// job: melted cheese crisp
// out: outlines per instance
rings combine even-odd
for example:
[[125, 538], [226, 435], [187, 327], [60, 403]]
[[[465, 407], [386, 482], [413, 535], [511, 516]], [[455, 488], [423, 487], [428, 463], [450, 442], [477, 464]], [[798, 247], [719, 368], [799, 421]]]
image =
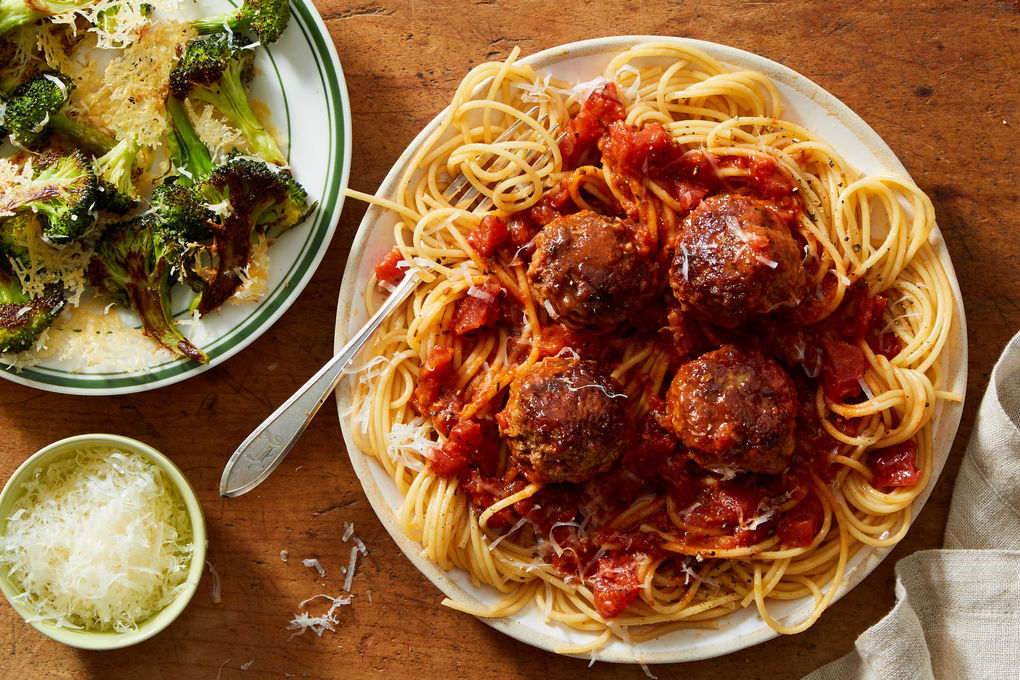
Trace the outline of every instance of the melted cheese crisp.
[[140, 455], [109, 448], [91, 448], [37, 472], [7, 520], [6, 535], [0, 539], [0, 560], [10, 566], [10, 580], [24, 592], [19, 596], [39, 610], [39, 620], [53, 621], [60, 626], [78, 629], [128, 631], [168, 604], [184, 585], [192, 553], [190, 522], [183, 501], [161, 471]]

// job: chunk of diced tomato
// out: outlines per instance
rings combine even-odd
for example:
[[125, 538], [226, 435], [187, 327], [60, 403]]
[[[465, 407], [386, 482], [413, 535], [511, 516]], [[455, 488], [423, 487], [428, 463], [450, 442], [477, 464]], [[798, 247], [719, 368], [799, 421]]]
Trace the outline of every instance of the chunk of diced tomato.
[[474, 295], [470, 292], [456, 303], [453, 318], [453, 329], [455, 334], [460, 335], [494, 324], [500, 317], [498, 298], [503, 288], [494, 280], [488, 279], [476, 288]]
[[427, 413], [431, 405], [438, 399], [443, 381], [451, 374], [453, 369], [452, 362], [454, 354], [452, 347], [441, 345], [437, 345], [432, 347], [424, 365], [420, 369], [418, 383], [412, 395], [412, 404], [421, 413]]
[[437, 475], [444, 476], [451, 476], [455, 475], [465, 468], [469, 462], [489, 454], [492, 444], [487, 427], [478, 421], [469, 418], [458, 421], [450, 430], [447, 440], [441, 447], [433, 449], [429, 455], [430, 466]]
[[392, 285], [396, 285], [403, 279], [404, 273], [402, 269], [398, 267], [398, 263], [403, 260], [403, 255], [397, 247], [394, 247], [385, 257], [376, 264], [374, 270], [378, 281], [387, 283]]
[[625, 119], [626, 112], [622, 104], [618, 101], [615, 84], [608, 82], [605, 86], [595, 89], [586, 99], [577, 115], [567, 124], [564, 137], [559, 144], [564, 167], [573, 168], [596, 143], [611, 123]]
[[916, 465], [918, 446], [915, 440], [909, 440], [899, 444], [885, 448], [874, 450], [869, 453], [868, 460], [874, 476], [870, 484], [877, 488], [908, 487], [916, 485], [920, 478], [920, 471]]
[[613, 618], [619, 615], [633, 603], [639, 593], [640, 585], [636, 571], [636, 566], [632, 558], [618, 559], [603, 556], [599, 561], [598, 571], [591, 579], [595, 608], [603, 618]]
[[496, 250], [504, 245], [509, 241], [510, 235], [505, 222], [499, 217], [495, 215], [486, 215], [481, 220], [479, 226], [468, 235], [467, 239], [470, 245], [483, 257], [491, 257]]
[[863, 352], [856, 346], [839, 340], [826, 337], [822, 340], [825, 351], [825, 358], [823, 364], [823, 387], [826, 397], [834, 402], [841, 402], [850, 397], [857, 397], [862, 392], [861, 382], [864, 378], [867, 367], [867, 361]]
[[807, 496], [799, 503], [783, 515], [777, 526], [777, 533], [783, 547], [804, 547], [810, 545], [817, 534], [824, 519], [824, 509], [814, 494]]

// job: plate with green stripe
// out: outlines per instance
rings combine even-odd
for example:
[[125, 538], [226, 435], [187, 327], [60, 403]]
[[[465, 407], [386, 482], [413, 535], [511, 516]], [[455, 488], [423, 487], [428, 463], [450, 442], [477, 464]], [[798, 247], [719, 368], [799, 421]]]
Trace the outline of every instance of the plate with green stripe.
[[[291, 0], [292, 19], [278, 42], [255, 49], [256, 72], [249, 94], [257, 113], [271, 111], [271, 128], [286, 153], [292, 173], [318, 207], [303, 223], [278, 237], [261, 263], [263, 283], [248, 302], [231, 299], [219, 309], [195, 320], [187, 309], [192, 297], [184, 286], [174, 289], [172, 310], [183, 334], [210, 357], [208, 365], [176, 358], [141, 333], [139, 319], [129, 310], [107, 307], [108, 302], [83, 296], [82, 304], [59, 317], [34, 349], [20, 355], [0, 355], [0, 377], [44, 390], [74, 394], [107, 395], [134, 393], [176, 383], [216, 366], [244, 349], [283, 315], [307, 284], [325, 253], [335, 231], [349, 177], [351, 144], [350, 106], [342, 69], [331, 38], [316, 10], [308, 0]], [[226, 0], [203, 0], [183, 7], [170, 18], [184, 20], [229, 12]], [[10, 144], [3, 145], [3, 156], [13, 153]]]

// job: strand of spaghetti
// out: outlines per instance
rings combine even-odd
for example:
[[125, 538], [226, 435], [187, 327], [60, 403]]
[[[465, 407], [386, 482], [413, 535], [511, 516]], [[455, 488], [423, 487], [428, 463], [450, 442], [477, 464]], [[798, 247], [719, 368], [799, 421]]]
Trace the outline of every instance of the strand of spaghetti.
[[[811, 614], [801, 623], [791, 626], [782, 625], [770, 615], [766, 607], [762, 588], [761, 569], [760, 565], [755, 564], [754, 581], [754, 599], [760, 615], [772, 629], [785, 634], [793, 634], [805, 630], [813, 624], [821, 614], [835, 595], [838, 585], [842, 578], [849, 552], [849, 536], [842, 522], [837, 522], [839, 533], [839, 555], [836, 571], [823, 597], [817, 600]], [[838, 514], [839, 508], [829, 489], [815, 476], [814, 481], [816, 488], [827, 503], [831, 503], [834, 512]]]
[[411, 209], [400, 203], [376, 196], [363, 193], [348, 187], [345, 191], [346, 196], [356, 200], [360, 200], [383, 208], [394, 212], [401, 215], [410, 220], [417, 221], [421, 219], [421, 215]]
[[495, 513], [520, 501], [530, 497], [542, 489], [544, 485], [536, 482], [533, 482], [520, 491], [513, 494], [497, 502], [485, 509], [479, 518], [479, 524], [483, 529], [488, 527], [488, 521]]
[[479, 617], [491, 617], [496, 616], [501, 617], [512, 616], [525, 607], [534, 597], [533, 589], [535, 585], [516, 589], [507, 597], [490, 605], [469, 603], [447, 597], [442, 600], [441, 604], [452, 609]]
[[918, 256], [912, 260], [907, 272], [912, 278], [916, 276], [918, 280], [916, 285], [904, 280], [900, 285], [911, 286], [914, 298], [913, 306], [931, 315], [930, 329], [928, 333], [918, 335], [891, 361], [896, 366], [913, 367], [921, 371], [927, 370], [941, 353], [947, 341], [952, 318], [953, 296], [946, 273], [939, 264], [933, 249], [928, 243], [918, 250]]
[[599, 649], [605, 645], [612, 635], [612, 631], [607, 627], [599, 636], [585, 643], [579, 643], [572, 645], [561, 645], [556, 647], [554, 651], [559, 654], [568, 655], [576, 655], [585, 654]]
[[709, 556], [719, 559], [748, 558], [765, 551], [779, 542], [779, 538], [773, 536], [756, 545], [743, 548], [722, 549], [710, 546], [700, 545], [694, 545], [669, 541], [664, 542], [661, 547], [666, 550], [679, 554], [698, 556]]

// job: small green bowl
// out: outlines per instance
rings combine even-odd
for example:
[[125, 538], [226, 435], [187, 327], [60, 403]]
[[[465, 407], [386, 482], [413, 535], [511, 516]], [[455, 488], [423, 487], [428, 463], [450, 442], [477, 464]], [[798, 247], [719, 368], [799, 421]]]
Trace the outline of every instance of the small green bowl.
[[8, 565], [0, 565], [0, 587], [14, 609], [35, 628], [46, 636], [73, 647], [92, 650], [105, 650], [123, 648], [145, 640], [157, 634], [173, 622], [189, 603], [200, 581], [205, 561], [207, 539], [204, 519], [195, 492], [179, 469], [165, 456], [149, 446], [136, 440], [121, 436], [106, 434], [87, 434], [63, 439], [42, 449], [27, 459], [14, 473], [0, 493], [0, 537], [6, 532], [8, 517], [12, 514], [14, 503], [24, 492], [23, 483], [31, 479], [36, 470], [74, 455], [80, 448], [107, 447], [116, 448], [126, 453], [139, 453], [160, 469], [176, 488], [185, 503], [191, 523], [193, 548], [190, 566], [184, 586], [173, 601], [161, 610], [138, 624], [136, 629], [128, 632], [102, 632], [67, 629], [45, 621], [30, 621], [39, 615], [36, 609], [22, 600], [13, 600], [18, 591], [9, 579]]

